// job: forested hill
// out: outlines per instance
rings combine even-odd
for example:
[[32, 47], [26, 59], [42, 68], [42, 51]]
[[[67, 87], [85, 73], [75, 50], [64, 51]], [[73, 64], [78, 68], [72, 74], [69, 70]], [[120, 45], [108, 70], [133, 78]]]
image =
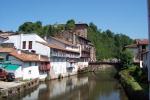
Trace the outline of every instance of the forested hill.
[[110, 31], [111, 30], [101, 31], [101, 30], [97, 28], [97, 26], [92, 23], [89, 24], [88, 33], [88, 39], [91, 40], [91, 41], [94, 45], [96, 49], [96, 54], [97, 60], [107, 59], [114, 58], [118, 58], [119, 60], [120, 56], [120, 55], [124, 47], [125, 46], [130, 44], [134, 41], [128, 36], [123, 34], [116, 34]]
[[[94, 45], [96, 49], [96, 54], [97, 60], [99, 60], [111, 58], [119, 58], [121, 53], [124, 46], [132, 43], [134, 41], [131, 38], [123, 34], [116, 34], [110, 31], [111, 30], [101, 31], [101, 30], [97, 28], [97, 26], [92, 23], [90, 23], [88, 29], [88, 38]], [[38, 34], [39, 35], [43, 37], [44, 36], [55, 36], [55, 34], [59, 34], [61, 31], [66, 30], [70, 30], [74, 29], [75, 25], [75, 21], [73, 20], [69, 20], [65, 23], [67, 24], [62, 24], [46, 25], [42, 25], [42, 22], [39, 21], [35, 22], [26, 22], [19, 26], [18, 31], [18, 32], [29, 33], [33, 33], [33, 32]]]

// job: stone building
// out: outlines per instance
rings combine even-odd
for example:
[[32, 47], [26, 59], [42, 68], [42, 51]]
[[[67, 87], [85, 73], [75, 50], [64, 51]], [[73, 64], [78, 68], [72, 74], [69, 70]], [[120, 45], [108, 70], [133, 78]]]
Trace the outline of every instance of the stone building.
[[60, 38], [61, 38], [61, 39], [69, 42], [75, 45], [80, 45], [81, 47], [81, 53], [80, 62], [82, 63], [86, 63], [84, 67], [87, 67], [88, 66], [88, 62], [91, 61], [96, 61], [95, 50], [94, 46], [93, 45], [90, 40], [87, 39], [88, 25], [83, 23], [84, 24], [75, 24], [75, 28], [72, 30], [66, 30], [60, 33], [60, 34], [55, 37]]

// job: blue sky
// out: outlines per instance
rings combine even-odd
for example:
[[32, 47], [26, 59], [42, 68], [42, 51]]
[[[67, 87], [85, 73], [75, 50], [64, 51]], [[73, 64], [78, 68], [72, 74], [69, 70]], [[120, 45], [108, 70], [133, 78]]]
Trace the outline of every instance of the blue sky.
[[146, 38], [148, 37], [147, 20], [147, 0], [1, 0], [0, 3], [1, 7], [0, 8], [0, 29], [5, 30], [11, 30], [16, 31], [18, 28], [18, 26], [27, 21], [40, 21], [44, 24], [42, 25], [60, 23], [64, 23], [69, 19], [75, 19], [77, 23], [78, 22], [90, 23], [91, 22], [95, 23], [98, 27], [99, 28], [103, 30], [109, 29], [117, 33], [123, 33], [133, 38]]

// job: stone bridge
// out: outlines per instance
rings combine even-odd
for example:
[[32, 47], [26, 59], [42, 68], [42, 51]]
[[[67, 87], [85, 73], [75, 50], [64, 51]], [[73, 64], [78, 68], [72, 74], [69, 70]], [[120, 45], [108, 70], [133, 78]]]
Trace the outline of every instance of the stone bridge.
[[[97, 62], [89, 62], [89, 69], [90, 71], [94, 71], [99, 69], [103, 69], [111, 67], [121, 67], [121, 63], [119, 62], [106, 62], [101, 61]], [[140, 63], [139, 62], [135, 62], [132, 64], [137, 65], [139, 66]]]

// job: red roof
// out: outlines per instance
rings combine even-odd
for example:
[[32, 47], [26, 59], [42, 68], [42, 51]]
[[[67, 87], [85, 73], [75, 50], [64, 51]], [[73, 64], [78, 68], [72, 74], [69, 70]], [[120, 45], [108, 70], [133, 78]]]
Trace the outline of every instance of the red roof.
[[50, 59], [46, 56], [40, 55], [40, 58], [38, 54], [36, 54], [28, 52], [20, 51], [20, 53], [14, 48], [6, 48], [0, 47], [0, 53], [8, 53], [10, 55], [15, 57], [16, 58], [21, 60], [22, 61], [29, 61], [42, 62], [48, 62], [49, 60]]
[[50, 44], [43, 42], [36, 41], [36, 42], [44, 45], [50, 48], [56, 49], [69, 52], [80, 53], [78, 51], [70, 50], [68, 50], [55, 44]]
[[[8, 53], [11, 55], [21, 60], [27, 62], [25, 61], [36, 62], [48, 62], [49, 60], [47, 56], [39, 55], [37, 54], [33, 54], [22, 52], [20, 54], [16, 51], [14, 52]], [[40, 56], [40, 57], [39, 58], [39, 56]]]
[[148, 45], [149, 43], [148, 39], [142, 39], [144, 40], [138, 39], [136, 39], [136, 44], [139, 45]]

